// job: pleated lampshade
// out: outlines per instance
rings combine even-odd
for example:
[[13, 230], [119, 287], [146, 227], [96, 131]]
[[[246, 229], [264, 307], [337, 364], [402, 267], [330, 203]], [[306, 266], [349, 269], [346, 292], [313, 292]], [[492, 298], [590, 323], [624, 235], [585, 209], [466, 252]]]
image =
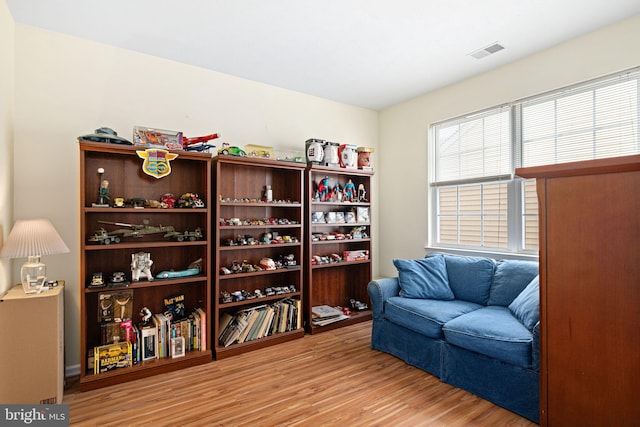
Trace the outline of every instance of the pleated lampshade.
[[21, 268], [21, 281], [26, 294], [36, 294], [42, 292], [46, 283], [46, 265], [39, 260], [42, 255], [66, 253], [71, 252], [48, 219], [36, 219], [32, 220], [17, 220], [0, 253], [0, 257], [7, 258], [28, 258]]

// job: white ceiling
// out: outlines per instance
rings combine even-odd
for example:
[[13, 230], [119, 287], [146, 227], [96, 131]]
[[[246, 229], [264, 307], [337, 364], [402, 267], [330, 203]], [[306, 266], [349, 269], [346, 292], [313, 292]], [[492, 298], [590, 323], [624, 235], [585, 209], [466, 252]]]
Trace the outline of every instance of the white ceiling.
[[[337, 101], [377, 110], [514, 61], [609, 24], [640, 13], [640, 0], [230, 0], [6, 0], [16, 23], [31, 25], [161, 57]], [[506, 49], [479, 60], [467, 55], [498, 41]]]

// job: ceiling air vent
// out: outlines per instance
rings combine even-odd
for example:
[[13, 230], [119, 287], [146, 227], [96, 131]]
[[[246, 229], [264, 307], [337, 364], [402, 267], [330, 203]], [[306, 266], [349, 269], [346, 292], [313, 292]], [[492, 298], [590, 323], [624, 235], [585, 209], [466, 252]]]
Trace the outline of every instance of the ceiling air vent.
[[504, 49], [504, 46], [503, 46], [496, 42], [488, 46], [475, 51], [469, 54], [469, 56], [471, 56], [477, 59], [480, 59]]

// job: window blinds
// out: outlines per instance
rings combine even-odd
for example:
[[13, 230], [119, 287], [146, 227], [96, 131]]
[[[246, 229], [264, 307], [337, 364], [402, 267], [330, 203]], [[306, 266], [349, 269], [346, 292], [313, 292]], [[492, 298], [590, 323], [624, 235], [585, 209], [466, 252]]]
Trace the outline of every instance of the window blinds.
[[436, 156], [436, 182], [468, 181], [477, 178], [495, 177], [511, 173], [511, 131], [509, 106], [492, 109], [480, 114], [443, 123], [435, 126]]
[[640, 114], [638, 108], [640, 70], [637, 69], [626, 73], [551, 93], [521, 102], [522, 167], [524, 167], [635, 154], [639, 152], [639, 124]]

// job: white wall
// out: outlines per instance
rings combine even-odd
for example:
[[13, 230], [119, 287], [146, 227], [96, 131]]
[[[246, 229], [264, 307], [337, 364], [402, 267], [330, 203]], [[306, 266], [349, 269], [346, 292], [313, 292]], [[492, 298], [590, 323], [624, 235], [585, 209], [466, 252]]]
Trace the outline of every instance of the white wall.
[[[108, 126], [130, 140], [134, 124], [183, 131], [188, 137], [220, 132], [226, 142], [241, 146], [252, 143], [304, 150], [304, 140], [314, 137], [378, 148], [378, 113], [154, 57], [18, 24], [15, 33], [16, 70], [15, 143], [15, 218], [48, 216], [71, 250], [71, 254], [45, 256], [49, 276], [66, 280], [66, 367], [79, 364], [79, 304], [78, 299], [79, 225], [78, 136], [91, 133], [98, 127]], [[377, 191], [374, 187], [372, 197], [375, 201]]]
[[640, 65], [640, 14], [634, 17], [586, 35], [487, 73], [432, 92], [384, 110], [380, 115], [380, 150], [378, 171], [380, 176], [380, 230], [378, 268], [381, 276], [396, 276], [392, 262], [392, 258], [415, 258], [424, 256], [428, 237], [427, 221], [428, 215], [428, 202], [427, 137], [430, 124], [436, 122], [565, 86]]
[[[5, 0], [1, 0], [0, 5], [0, 58], [3, 58], [0, 62], [0, 249], [6, 239], [13, 225], [12, 216], [13, 212], [12, 203], [13, 125], [14, 95], [14, 22]], [[14, 284], [19, 282], [19, 276], [17, 281], [12, 280], [11, 268], [12, 260], [0, 259], [0, 296]]]

